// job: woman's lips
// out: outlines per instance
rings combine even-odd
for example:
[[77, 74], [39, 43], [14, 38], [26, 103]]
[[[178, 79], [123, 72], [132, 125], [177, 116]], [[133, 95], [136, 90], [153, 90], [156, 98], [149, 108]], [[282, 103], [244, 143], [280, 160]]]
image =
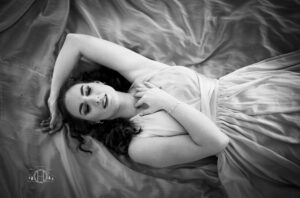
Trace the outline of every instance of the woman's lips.
[[102, 101], [103, 108], [106, 108], [108, 103], [108, 100], [107, 95], [106, 93]]

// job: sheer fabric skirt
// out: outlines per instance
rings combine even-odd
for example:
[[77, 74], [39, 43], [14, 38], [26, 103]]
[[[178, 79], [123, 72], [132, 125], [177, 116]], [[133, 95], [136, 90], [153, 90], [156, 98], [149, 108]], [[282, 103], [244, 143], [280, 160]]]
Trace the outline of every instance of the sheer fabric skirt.
[[230, 137], [230, 142], [227, 148], [218, 155], [218, 170], [220, 179], [226, 190], [229, 197], [247, 198], [260, 197], [300, 197], [300, 51], [296, 51], [291, 53], [272, 58], [240, 69], [223, 77], [219, 80], [216, 101], [216, 115], [215, 120], [220, 129]]

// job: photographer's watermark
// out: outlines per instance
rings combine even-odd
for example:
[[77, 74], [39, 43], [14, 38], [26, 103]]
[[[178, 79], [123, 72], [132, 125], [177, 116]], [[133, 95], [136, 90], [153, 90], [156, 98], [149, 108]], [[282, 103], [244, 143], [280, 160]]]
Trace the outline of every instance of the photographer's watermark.
[[44, 183], [51, 182], [51, 184], [55, 180], [52, 174], [51, 175], [51, 170], [47, 169], [44, 167], [35, 167], [37, 168], [30, 169], [29, 172], [30, 172], [28, 178], [26, 179], [30, 182], [42, 184]]

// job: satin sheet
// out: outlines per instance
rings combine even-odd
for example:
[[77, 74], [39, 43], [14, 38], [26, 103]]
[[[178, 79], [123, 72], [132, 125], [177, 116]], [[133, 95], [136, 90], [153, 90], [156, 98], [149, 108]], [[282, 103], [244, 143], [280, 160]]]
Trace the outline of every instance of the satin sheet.
[[[77, 142], [69, 137], [68, 127], [51, 136], [40, 132], [39, 122], [49, 116], [46, 104], [54, 63], [66, 33], [73, 32], [89, 34], [107, 39], [129, 48], [150, 58], [172, 65], [185, 65], [210, 77], [220, 77], [242, 67], [273, 56], [300, 49], [299, 1], [293, 0], [282, 1], [278, 0], [268, 1], [233, 1], [219, 0], [207, 1], [185, 0], [164, 1], [144, 0], [139, 1], [101, 0], [72, 1], [64, 0], [8, 0], [0, 2], [0, 165], [0, 195], [5, 198], [18, 197], [165, 197], [227, 197], [218, 177], [216, 158], [210, 158], [181, 166], [164, 169], [154, 169], [132, 163], [129, 159], [114, 156], [100, 143], [94, 140], [89, 141], [89, 146], [94, 152], [93, 156], [74, 150]], [[38, 183], [31, 180], [36, 170], [41, 170], [53, 179]]]

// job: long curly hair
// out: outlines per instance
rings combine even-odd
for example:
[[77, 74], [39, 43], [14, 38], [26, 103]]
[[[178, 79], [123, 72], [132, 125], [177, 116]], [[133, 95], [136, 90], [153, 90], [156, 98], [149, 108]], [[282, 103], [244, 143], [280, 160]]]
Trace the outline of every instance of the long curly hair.
[[83, 137], [88, 135], [98, 140], [104, 144], [109, 150], [114, 152], [118, 155], [124, 155], [128, 156], [128, 147], [131, 140], [133, 136], [141, 132], [141, 128], [137, 128], [129, 119], [122, 118], [118, 118], [113, 120], [105, 120], [102, 124], [97, 123], [93, 123], [89, 121], [77, 118], [71, 115], [66, 108], [64, 102], [65, 93], [69, 88], [78, 83], [85, 83], [89, 82], [100, 81], [114, 88], [115, 90], [123, 92], [127, 92], [131, 84], [130, 82], [125, 79], [122, 75], [115, 71], [99, 65], [99, 69], [89, 72], [85, 72], [79, 75], [73, 77], [68, 80], [63, 87], [58, 101], [59, 107], [63, 117], [63, 122], [69, 124], [71, 136], [79, 141], [77, 148], [84, 152], [93, 153], [89, 150], [82, 147], [85, 143], [85, 138]]

